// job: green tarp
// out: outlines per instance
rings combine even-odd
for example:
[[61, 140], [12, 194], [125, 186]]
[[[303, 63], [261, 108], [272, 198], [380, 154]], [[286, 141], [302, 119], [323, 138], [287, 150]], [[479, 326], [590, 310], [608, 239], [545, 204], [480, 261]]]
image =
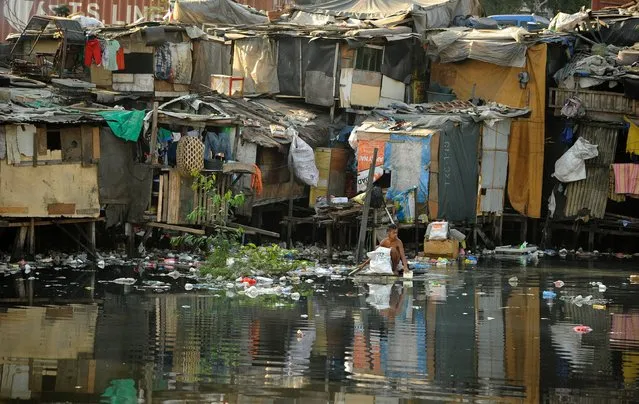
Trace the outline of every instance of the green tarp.
[[114, 135], [128, 141], [137, 141], [142, 130], [145, 115], [145, 111], [133, 110], [129, 111], [115, 110], [111, 111], [102, 111], [97, 113], [107, 121], [107, 122]]

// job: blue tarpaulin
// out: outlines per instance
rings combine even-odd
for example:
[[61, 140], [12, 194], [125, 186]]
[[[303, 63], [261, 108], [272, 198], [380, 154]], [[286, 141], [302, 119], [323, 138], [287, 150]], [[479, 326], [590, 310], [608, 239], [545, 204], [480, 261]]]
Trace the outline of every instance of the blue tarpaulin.
[[431, 136], [415, 136], [395, 134], [391, 134], [390, 141], [386, 143], [384, 153], [384, 170], [391, 170], [391, 186], [388, 190], [387, 195], [387, 199], [392, 199], [400, 193], [417, 186], [417, 203], [426, 203], [428, 199], [429, 175], [429, 170], [431, 155], [430, 148]]

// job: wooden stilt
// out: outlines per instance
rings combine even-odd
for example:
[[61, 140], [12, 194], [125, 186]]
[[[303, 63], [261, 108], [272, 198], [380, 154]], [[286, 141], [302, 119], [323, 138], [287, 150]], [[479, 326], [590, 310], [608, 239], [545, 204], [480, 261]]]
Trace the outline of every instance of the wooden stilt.
[[31, 217], [30, 224], [28, 234], [29, 235], [28, 242], [28, 247], [30, 257], [35, 255], [35, 219]]
[[125, 234], [127, 238], [127, 254], [128, 258], [131, 258], [135, 256], [135, 233], [134, 233], [132, 224], [127, 222], [126, 224], [125, 222]]
[[521, 229], [520, 237], [521, 243], [525, 242], [527, 238], [528, 228], [528, 218], [526, 217], [524, 217], [521, 223]]
[[12, 259], [17, 260], [23, 258], [26, 239], [28, 230], [28, 226], [21, 226], [18, 230], [15, 240], [14, 244], [13, 255]]
[[93, 249], [94, 251], [96, 248], [96, 222], [92, 221], [87, 224], [87, 230], [89, 243], [89, 247]]
[[362, 220], [360, 225], [358, 241], [357, 247], [355, 253], [355, 259], [358, 264], [362, 255], [365, 244], [365, 240], [368, 222], [368, 217], [370, 206], [371, 197], [371, 193], [373, 186], [374, 174], [376, 161], [378, 152], [378, 148], [374, 148], [373, 152], [373, 156], [371, 161], [371, 165], [369, 169], [367, 186], [364, 206], [362, 214]]
[[328, 264], [332, 264], [332, 257], [333, 253], [332, 242], [332, 237], [333, 225], [329, 223], [326, 227], [326, 234], [327, 258]]
[[594, 243], [596, 231], [596, 226], [593, 224], [591, 224], [589, 228], [588, 239], [588, 251], [593, 251], [594, 249]]

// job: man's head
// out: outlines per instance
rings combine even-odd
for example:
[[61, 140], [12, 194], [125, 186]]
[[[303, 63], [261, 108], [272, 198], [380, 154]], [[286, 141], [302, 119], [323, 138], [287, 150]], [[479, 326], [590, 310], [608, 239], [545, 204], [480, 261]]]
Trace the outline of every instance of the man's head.
[[398, 235], [398, 228], [396, 224], [390, 224], [387, 229], [387, 237], [392, 241], [396, 240]]

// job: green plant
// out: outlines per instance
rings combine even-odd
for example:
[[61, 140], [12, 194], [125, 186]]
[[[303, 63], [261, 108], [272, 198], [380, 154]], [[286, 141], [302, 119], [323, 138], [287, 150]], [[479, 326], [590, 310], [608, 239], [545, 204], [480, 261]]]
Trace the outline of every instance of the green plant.
[[196, 223], [202, 221], [224, 226], [232, 212], [233, 209], [242, 205], [245, 203], [245, 196], [241, 193], [234, 195], [232, 191], [228, 190], [223, 194], [220, 193], [217, 186], [216, 177], [214, 174], [208, 175], [204, 175], [196, 171], [192, 173], [193, 178], [193, 182], [191, 186], [194, 192], [204, 194], [207, 200], [206, 206], [198, 206], [192, 212], [187, 215], [187, 220], [192, 223]]
[[277, 275], [286, 273], [296, 269], [305, 263], [292, 259], [296, 252], [293, 250], [284, 249], [274, 244], [270, 246], [260, 246], [250, 243], [240, 248], [239, 253], [244, 259], [240, 264], [246, 269], [263, 273], [269, 275]]

